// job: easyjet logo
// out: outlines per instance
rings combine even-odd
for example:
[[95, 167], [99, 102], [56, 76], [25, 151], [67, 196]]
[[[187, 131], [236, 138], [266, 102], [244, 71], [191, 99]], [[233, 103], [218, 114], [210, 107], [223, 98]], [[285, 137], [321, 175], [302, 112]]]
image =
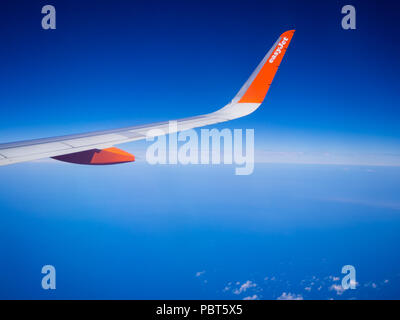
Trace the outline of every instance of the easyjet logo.
[[284, 37], [281, 42], [279, 42], [276, 49], [272, 55], [269, 60], [269, 63], [273, 63], [276, 57], [281, 53], [284, 46], [289, 39], [286, 37]]

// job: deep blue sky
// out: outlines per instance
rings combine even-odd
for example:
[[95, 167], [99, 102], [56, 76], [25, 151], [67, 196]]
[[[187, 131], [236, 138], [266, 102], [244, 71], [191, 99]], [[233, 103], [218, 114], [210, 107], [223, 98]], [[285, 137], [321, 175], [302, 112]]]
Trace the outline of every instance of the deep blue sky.
[[357, 11], [357, 30], [347, 31], [341, 28], [341, 8], [345, 1], [258, 1], [254, 2], [240, 1], [171, 1], [52, 1], [57, 11], [57, 30], [47, 31], [41, 29], [41, 8], [47, 1], [11, 1], [2, 5], [0, 28], [3, 49], [0, 54], [2, 65], [0, 94], [1, 98], [1, 140], [6, 141], [109, 128], [194, 115], [215, 110], [230, 101], [269, 48], [283, 31], [293, 28], [297, 30], [294, 39], [270, 90], [265, 105], [252, 116], [229, 124], [236, 127], [253, 127], [259, 132], [258, 147], [292, 149], [300, 144], [304, 148], [328, 151], [359, 150], [394, 152], [399, 145], [400, 130], [398, 124], [398, 83], [400, 46], [396, 40], [398, 32], [398, 7], [394, 1], [374, 3], [369, 1], [353, 2]]
[[[242, 298], [255, 295], [262, 299], [275, 299], [285, 292], [308, 298], [399, 298], [400, 257], [397, 250], [400, 231], [399, 169], [385, 165], [400, 165], [399, 88], [399, 5], [390, 1], [141, 1], [2, 1], [0, 15], [0, 142], [6, 142], [112, 128], [195, 115], [213, 111], [229, 102], [280, 34], [289, 29], [297, 30], [263, 105], [253, 115], [216, 127], [255, 128], [257, 165], [254, 174], [246, 177], [234, 176], [230, 166], [148, 166], [141, 158], [146, 142], [132, 143], [121, 147], [139, 156], [137, 163], [118, 166], [100, 167], [78, 166], [51, 161], [27, 163], [1, 167], [0, 216], [0, 298]], [[331, 287], [344, 264], [356, 265], [360, 289], [339, 295]], [[57, 291], [47, 293], [40, 288], [41, 266], [52, 263], [57, 268]], [[57, 30], [41, 30], [41, 6], [53, 4], [57, 11]], [[341, 6], [350, 3], [357, 9], [357, 30], [341, 29]], [[257, 285], [238, 295], [233, 292], [247, 280]], [[290, 162], [295, 164], [266, 164], [261, 162]], [[341, 163], [335, 166], [318, 165], [325, 162]], [[365, 163], [382, 166], [353, 166]]]

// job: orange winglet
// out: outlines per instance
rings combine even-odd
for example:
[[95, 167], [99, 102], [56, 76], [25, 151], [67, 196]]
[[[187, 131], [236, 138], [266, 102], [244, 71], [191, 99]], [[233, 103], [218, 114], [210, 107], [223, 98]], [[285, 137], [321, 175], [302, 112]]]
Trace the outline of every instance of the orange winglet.
[[262, 103], [264, 99], [281, 62], [284, 55], [294, 34], [295, 30], [290, 30], [283, 33], [280, 37], [276, 45], [272, 49], [270, 54], [265, 61], [264, 64], [250, 85], [247, 90], [243, 95], [238, 102], [241, 103]]
[[101, 150], [97, 149], [93, 149], [85, 151], [74, 153], [53, 157], [53, 159], [65, 162], [73, 163], [77, 164], [98, 165], [106, 165], [123, 163], [136, 161], [134, 155], [120, 149], [113, 147], [104, 149]]

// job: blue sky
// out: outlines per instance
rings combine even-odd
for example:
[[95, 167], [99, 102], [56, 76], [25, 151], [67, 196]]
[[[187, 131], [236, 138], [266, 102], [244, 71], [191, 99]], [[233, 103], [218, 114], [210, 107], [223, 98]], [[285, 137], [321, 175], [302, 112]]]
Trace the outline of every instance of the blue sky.
[[[2, 101], [1, 118], [6, 119], [1, 126], [1, 141], [7, 141], [111, 128], [194, 115], [215, 110], [229, 102], [276, 39], [284, 30], [297, 29], [294, 40], [269, 92], [266, 103], [251, 117], [233, 122], [228, 126], [256, 128], [258, 149], [280, 151], [305, 151], [374, 154], [395, 153], [398, 162], [399, 132], [397, 122], [397, 85], [399, 45], [394, 41], [397, 28], [396, 7], [391, 1], [378, 4], [355, 2], [357, 13], [357, 30], [347, 31], [341, 28], [341, 3], [336, 1], [320, 3], [311, 1], [306, 5], [288, 1], [276, 3], [261, 1], [249, 4], [239, 1], [208, 3], [192, 1], [188, 2], [115, 2], [111, 5], [108, 1], [56, 1], [58, 30], [45, 31], [40, 28], [42, 1], [16, 2], [4, 7], [1, 32], [4, 48], [0, 56], [4, 65], [0, 76]], [[370, 18], [370, 11], [377, 12], [375, 20]], [[358, 159], [348, 159], [356, 164]], [[380, 162], [374, 158], [371, 162]]]
[[[376, 2], [352, 1], [357, 11], [357, 30], [341, 29], [341, 1], [308, 2], [282, 1], [145, 1], [51, 1], [57, 11], [57, 30], [41, 30], [41, 8], [48, 1], [6, 1], [0, 14], [1, 60], [0, 87], [0, 141], [5, 142], [106, 129], [190, 116], [213, 111], [229, 102], [280, 34], [289, 29], [297, 30], [263, 105], [253, 115], [215, 127], [255, 128], [257, 162], [253, 176], [235, 177], [231, 166], [149, 166], [142, 159], [147, 142], [131, 143], [121, 147], [139, 157], [135, 164], [105, 167], [76, 166], [52, 161], [35, 162], [1, 167], [0, 208], [2, 214], [0, 252], [2, 256], [0, 296], [6, 298], [244, 298], [276, 299], [284, 294], [304, 298], [399, 298], [399, 256], [396, 251], [400, 232], [398, 184], [400, 157], [399, 147], [400, 139], [398, 99], [399, 45], [397, 41], [399, 6], [390, 1]], [[356, 265], [360, 288], [340, 295], [333, 286], [344, 264]], [[57, 291], [48, 293], [40, 288], [40, 269], [45, 264], [53, 264], [57, 270]]]

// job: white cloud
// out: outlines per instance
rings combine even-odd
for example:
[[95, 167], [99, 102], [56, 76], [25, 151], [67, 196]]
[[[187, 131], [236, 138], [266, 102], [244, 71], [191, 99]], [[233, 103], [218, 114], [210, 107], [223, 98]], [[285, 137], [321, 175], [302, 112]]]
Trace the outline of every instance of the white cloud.
[[303, 296], [300, 294], [293, 294], [289, 292], [290, 293], [283, 292], [282, 295], [277, 298], [277, 300], [303, 300]]
[[311, 291], [311, 287], [305, 287], [305, 290], [309, 292]]
[[196, 272], [196, 275], [194, 276], [199, 277], [205, 273], [206, 271], [203, 270], [203, 271]]
[[235, 294], [239, 294], [246, 291], [247, 289], [258, 286], [253, 282], [249, 280], [247, 281], [241, 285], [238, 289], [235, 289], [233, 293]]
[[255, 294], [253, 296], [249, 296], [242, 299], [244, 300], [257, 300], [258, 298], [259, 297]]
[[358, 282], [354, 280], [350, 280], [350, 286], [354, 286], [354, 288], [360, 285], [359, 284]]
[[343, 292], [346, 290], [340, 285], [334, 284], [330, 287], [329, 286], [329, 290], [334, 291], [338, 294], [336, 295], [340, 295], [344, 293]]
[[276, 277], [275, 276], [269, 277], [267, 276], [263, 279], [266, 281], [270, 280], [271, 281], [275, 281], [276, 279]]
[[373, 282], [369, 282], [365, 284], [364, 283], [364, 287], [369, 287], [376, 288], [377, 286], [377, 284]]

